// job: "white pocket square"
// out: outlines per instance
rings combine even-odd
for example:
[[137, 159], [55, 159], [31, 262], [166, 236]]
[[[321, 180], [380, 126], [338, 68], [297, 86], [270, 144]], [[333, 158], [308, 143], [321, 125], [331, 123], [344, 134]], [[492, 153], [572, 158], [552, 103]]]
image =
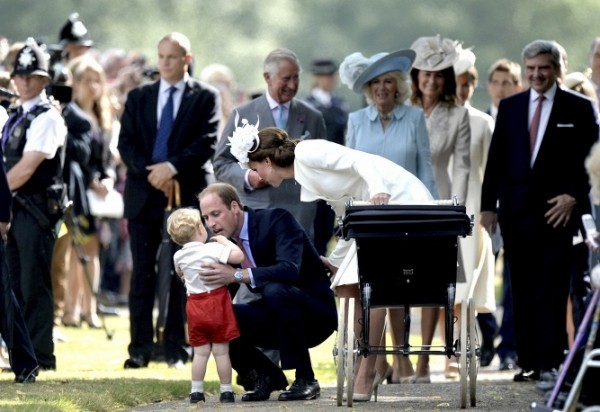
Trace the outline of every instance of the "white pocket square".
[[560, 128], [573, 128], [574, 126], [574, 124], [570, 123], [557, 123], [557, 127]]

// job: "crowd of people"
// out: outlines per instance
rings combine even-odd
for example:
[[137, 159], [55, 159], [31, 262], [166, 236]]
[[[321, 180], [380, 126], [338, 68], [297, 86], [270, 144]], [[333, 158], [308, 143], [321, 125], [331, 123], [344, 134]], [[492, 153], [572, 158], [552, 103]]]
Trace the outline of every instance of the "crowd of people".
[[[501, 57], [488, 71], [487, 86], [491, 104], [484, 113], [470, 104], [479, 80], [474, 52], [457, 41], [439, 36], [417, 38], [409, 48], [366, 56], [351, 52], [339, 66], [331, 59], [315, 59], [311, 65], [314, 82], [305, 100], [298, 97], [301, 63], [294, 51], [280, 47], [266, 55], [262, 69], [266, 91], [251, 99], [237, 92], [232, 69], [211, 63], [195, 79], [192, 46], [186, 35], [173, 31], [157, 41], [156, 68], [142, 55], [115, 49], [100, 52], [76, 12], [59, 31], [59, 44], [41, 44], [33, 38], [11, 44], [2, 57], [0, 122], [3, 166], [0, 178], [0, 233], [1, 333], [16, 382], [34, 382], [39, 371], [59, 368], [53, 351], [59, 326], [101, 328], [99, 294], [115, 304], [129, 305], [130, 340], [123, 368], [143, 368], [158, 360], [178, 369], [193, 359], [190, 403], [205, 401], [204, 378], [208, 356], [214, 355], [221, 383], [220, 402], [234, 402], [231, 368], [237, 371], [237, 382], [247, 390], [241, 401], [264, 401], [276, 390], [281, 401], [316, 399], [321, 390], [311, 364], [309, 349], [324, 342], [337, 328], [336, 297], [360, 297], [355, 242], [335, 238], [334, 228], [349, 198], [379, 205], [397, 202], [432, 204], [437, 199], [456, 199], [474, 218], [473, 236], [459, 240], [456, 303], [473, 296], [482, 338], [480, 366], [487, 367], [498, 353], [501, 370], [519, 370], [513, 380], [554, 382], [570, 341], [566, 331], [576, 328], [581, 318], [585, 287], [580, 288], [587, 262], [587, 248], [574, 246], [582, 215], [591, 212], [590, 185], [584, 162], [599, 137], [597, 112], [600, 95], [600, 41], [594, 40], [590, 54], [590, 73], [568, 73], [566, 51], [556, 41], [536, 40], [524, 46], [521, 64]], [[370, 356], [358, 361], [353, 400], [369, 402], [381, 383], [431, 383], [428, 355], [422, 354], [414, 367], [407, 356]], [[369, 335], [372, 346], [386, 346], [386, 327], [396, 348], [404, 344], [404, 309], [372, 309]], [[422, 345], [431, 345], [440, 321], [440, 308], [422, 308]], [[351, 113], [335, 93], [338, 72], [342, 83], [365, 100], [365, 106]], [[503, 257], [502, 322], [496, 323], [495, 281], [496, 261]], [[450, 380], [459, 376], [455, 357], [448, 357], [444, 375]], [[296, 370], [291, 386], [282, 370]], [[360, 331], [362, 311], [356, 310], [355, 327]], [[158, 320], [152, 316], [156, 301], [160, 301]]]

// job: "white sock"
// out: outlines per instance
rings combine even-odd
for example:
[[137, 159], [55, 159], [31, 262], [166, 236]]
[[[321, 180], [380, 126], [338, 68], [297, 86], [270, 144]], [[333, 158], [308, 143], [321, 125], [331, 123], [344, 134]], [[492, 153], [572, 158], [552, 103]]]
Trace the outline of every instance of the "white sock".
[[226, 392], [233, 392], [232, 385], [233, 384], [220, 384], [220, 391], [221, 393]]
[[192, 380], [191, 393], [198, 392], [204, 393], [204, 382], [203, 380], [195, 381], [197, 380]]

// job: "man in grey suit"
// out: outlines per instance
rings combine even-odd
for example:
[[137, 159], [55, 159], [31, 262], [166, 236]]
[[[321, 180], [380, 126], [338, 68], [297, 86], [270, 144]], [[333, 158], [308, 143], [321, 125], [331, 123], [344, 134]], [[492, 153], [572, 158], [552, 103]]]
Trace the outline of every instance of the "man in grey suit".
[[267, 93], [236, 109], [239, 116], [235, 115], [230, 116], [216, 149], [213, 163], [217, 180], [231, 184], [237, 189], [244, 204], [255, 209], [278, 207], [288, 209], [310, 235], [316, 210], [316, 203], [300, 202], [300, 186], [291, 181], [284, 181], [279, 188], [275, 189], [262, 180], [255, 171], [242, 169], [235, 158], [230, 152], [227, 137], [232, 135], [236, 125], [236, 120], [246, 119], [252, 123], [258, 123], [261, 128], [276, 126], [286, 130], [290, 137], [302, 139], [312, 138], [323, 139], [327, 138], [324, 120], [320, 112], [303, 102], [295, 98], [299, 85], [300, 62], [295, 53], [288, 49], [278, 48], [269, 53], [264, 62], [263, 69], [263, 76], [267, 85]]

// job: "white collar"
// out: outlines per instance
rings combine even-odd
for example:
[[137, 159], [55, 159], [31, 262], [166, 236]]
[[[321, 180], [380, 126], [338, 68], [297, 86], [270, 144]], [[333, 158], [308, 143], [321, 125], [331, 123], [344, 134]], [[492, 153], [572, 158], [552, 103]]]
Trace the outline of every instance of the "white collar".
[[[543, 93], [545, 99], [552, 102], [554, 99], [556, 93], [557, 87], [558, 87], [556, 81], [548, 90]], [[530, 103], [537, 102], [537, 100], [540, 94], [536, 91], [534, 89], [530, 89], [531, 93], [530, 94]]]
[[[272, 110], [278, 107], [281, 104], [274, 99], [272, 97], [267, 90], [265, 94], [267, 100], [270, 108]], [[282, 104], [284, 106], [289, 110], [291, 104], [291, 100], [287, 102]]]
[[172, 86], [176, 87], [177, 91], [183, 90], [185, 86], [185, 85], [189, 78], [188, 72], [184, 73], [184, 77], [176, 83], [175, 84], [171, 84], [169, 83], [165, 80], [161, 78], [160, 80], [159, 91], [159, 95], [168, 90]]

